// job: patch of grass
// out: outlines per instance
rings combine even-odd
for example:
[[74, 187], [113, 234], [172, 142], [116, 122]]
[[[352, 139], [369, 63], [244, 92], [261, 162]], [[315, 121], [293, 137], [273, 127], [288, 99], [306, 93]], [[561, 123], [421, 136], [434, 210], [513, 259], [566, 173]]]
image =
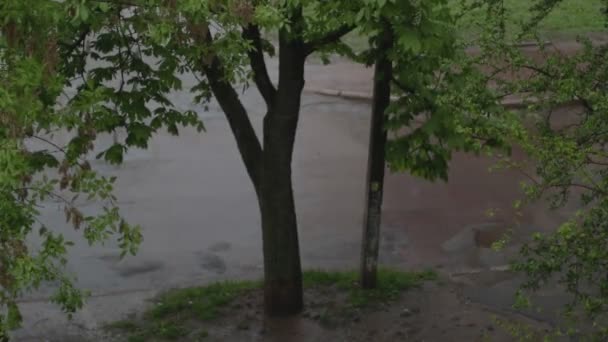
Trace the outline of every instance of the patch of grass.
[[170, 322], [158, 322], [155, 326], [153, 330], [153, 335], [160, 337], [167, 340], [177, 340], [182, 337], [188, 335], [188, 330], [178, 322], [174, 322], [168, 321]]
[[352, 304], [357, 307], [367, 306], [370, 303], [383, 302], [387, 302], [396, 298], [402, 292], [414, 288], [420, 287], [426, 281], [437, 280], [437, 274], [431, 271], [419, 272], [401, 272], [387, 269], [379, 271], [378, 276], [378, 285], [377, 289], [371, 290], [363, 290], [357, 286], [352, 290], [350, 299]]
[[[192, 332], [183, 324], [193, 320], [205, 321], [212, 320], [218, 317], [221, 308], [229, 304], [237, 298], [247, 292], [261, 287], [261, 282], [242, 281], [238, 282], [226, 282], [216, 283], [206, 286], [172, 290], [161, 295], [157, 298], [154, 306], [143, 314], [143, 319], [139, 324], [131, 320], [118, 321], [107, 325], [108, 329], [121, 331], [129, 334], [128, 342], [156, 341], [161, 340], [166, 341], [181, 340]], [[205, 331], [201, 331], [195, 335], [197, 340], [204, 340], [209, 334]]]
[[146, 336], [140, 334], [136, 334], [128, 337], [127, 342], [146, 342], [147, 340]]
[[[604, 20], [602, 13], [602, 0], [564, 0], [541, 22], [538, 28], [541, 35], [547, 38], [572, 38], [580, 34], [599, 32], [605, 31]], [[505, 5], [508, 15], [507, 30], [514, 34], [519, 31], [522, 22], [527, 23], [533, 15], [529, 8], [534, 4], [529, 0], [505, 0]], [[460, 19], [457, 28], [462, 38], [468, 40], [479, 33], [478, 21], [485, 15], [483, 8], [474, 10], [467, 10], [465, 15]], [[356, 52], [365, 51], [368, 47], [368, 38], [353, 30], [342, 39]], [[456, 13], [462, 12], [462, 0], [450, 0], [450, 8]], [[465, 4], [469, 4], [475, 0], [466, 0]]]
[[230, 303], [245, 292], [262, 287], [260, 282], [240, 281], [242, 282], [225, 282], [217, 283], [206, 286], [175, 290], [170, 291], [162, 295], [158, 298], [157, 303], [150, 311], [146, 313], [146, 317], [155, 320], [160, 320], [170, 317], [191, 317], [203, 320], [211, 320], [216, 318], [220, 308]]
[[[571, 36], [584, 33], [599, 32], [604, 30], [604, 19], [602, 15], [602, 0], [562, 0], [560, 4], [539, 24], [539, 33], [550, 38], [556, 37]], [[538, 1], [522, 0], [505, 0], [505, 8], [508, 16], [507, 27], [508, 32], [515, 33], [519, 30], [521, 23], [527, 23], [532, 19], [535, 13], [531, 11], [531, 7]], [[463, 35], [474, 34], [478, 31], [477, 24], [478, 20], [485, 15], [483, 7], [482, 9], [467, 10], [461, 19], [458, 27]], [[462, 12], [461, 0], [451, 0], [451, 7], [456, 12]], [[475, 0], [465, 0], [466, 5], [471, 3]]]
[[322, 286], [331, 286], [336, 285], [341, 288], [348, 288], [352, 286], [357, 282], [358, 274], [357, 272], [336, 272], [320, 270], [308, 270], [303, 272], [303, 287]]
[[[187, 323], [197, 321], [208, 321], [218, 318], [222, 309], [249, 291], [262, 289], [262, 281], [237, 281], [216, 283], [200, 287], [171, 290], [161, 295], [157, 298], [153, 307], [145, 312], [141, 321], [125, 320], [112, 323], [108, 325], [108, 329], [119, 330], [129, 334], [129, 342], [181, 340], [185, 337], [203, 340], [207, 338], [208, 334], [205, 330], [189, 330]], [[358, 287], [358, 272], [334, 272], [315, 270], [303, 272], [303, 284], [306, 288], [317, 287], [330, 287], [334, 286], [348, 294], [348, 308], [361, 308], [376, 303], [385, 303], [395, 298], [403, 291], [420, 286], [423, 282], [436, 279], [436, 275], [432, 272], [403, 272], [386, 269], [380, 269], [378, 275], [378, 288], [374, 290], [363, 290]], [[236, 327], [242, 329], [249, 329], [248, 322], [242, 322]]]
[[120, 331], [120, 332], [128, 334], [127, 342], [144, 342], [148, 340], [144, 329], [133, 319], [126, 319], [107, 324], [102, 327], [111, 332], [115, 332]]
[[405, 272], [388, 269], [378, 269], [378, 288], [371, 290], [364, 290], [359, 287], [358, 276], [358, 272], [329, 272], [317, 270], [303, 272], [303, 283], [305, 287], [318, 286], [335, 286], [348, 292], [349, 300], [350, 304], [356, 308], [361, 308], [376, 303], [386, 303], [396, 298], [401, 292], [421, 286], [426, 281], [437, 280], [437, 275], [433, 271], [417, 272]]
[[138, 330], [139, 328], [138, 324], [135, 321], [131, 320], [120, 320], [122, 321], [118, 321], [110, 323], [104, 326], [105, 329], [110, 330], [119, 330], [125, 332], [134, 332]]
[[150, 341], [152, 337], [155, 337], [170, 341], [177, 340], [187, 335], [188, 331], [181, 323], [172, 320], [151, 322], [149, 325], [144, 324], [140, 325], [133, 321], [126, 320], [115, 322], [105, 326], [107, 330], [114, 331], [120, 331], [129, 334], [128, 342], [135, 342]]

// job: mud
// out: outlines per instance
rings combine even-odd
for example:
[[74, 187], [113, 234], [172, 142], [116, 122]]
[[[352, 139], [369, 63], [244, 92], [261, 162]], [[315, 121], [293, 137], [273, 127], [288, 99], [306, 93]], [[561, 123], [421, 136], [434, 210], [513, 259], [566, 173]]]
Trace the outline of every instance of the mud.
[[262, 299], [261, 293], [254, 292], [236, 301], [220, 312], [223, 318], [209, 322], [191, 322], [185, 323], [191, 333], [181, 338], [182, 341], [196, 341], [203, 331], [205, 335], [204, 341], [301, 342], [334, 341], [346, 342], [441, 341], [501, 342], [514, 341], [515, 337], [507, 331], [506, 324], [520, 324], [525, 327], [533, 327], [531, 331], [542, 333], [549, 329], [547, 325], [521, 315], [500, 313], [482, 305], [471, 303], [463, 296], [461, 287], [454, 284], [429, 284], [423, 288], [406, 292], [394, 302], [374, 305], [356, 309], [349, 307], [346, 296], [338, 290], [330, 288], [307, 289], [305, 295], [307, 309], [302, 315], [285, 319], [263, 318], [258, 309]]

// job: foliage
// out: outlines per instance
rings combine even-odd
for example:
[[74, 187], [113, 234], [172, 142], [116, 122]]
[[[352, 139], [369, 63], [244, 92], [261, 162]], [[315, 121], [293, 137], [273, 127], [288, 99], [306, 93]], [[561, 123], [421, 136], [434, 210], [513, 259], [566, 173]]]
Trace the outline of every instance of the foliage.
[[[202, 131], [204, 127], [195, 112], [179, 110], [170, 100], [170, 93], [182, 90], [191, 92], [204, 109], [213, 96], [223, 96], [222, 106], [231, 123], [248, 170], [258, 170], [247, 163], [253, 160], [259, 163], [260, 155], [248, 155], [244, 149], [255, 147], [239, 135], [252, 129], [234, 87], [255, 82], [271, 109], [274, 90], [267, 77], [264, 62], [265, 54], [274, 55], [275, 46], [258, 34], [262, 31], [277, 32], [283, 46], [301, 44], [304, 57], [316, 51], [326, 55], [337, 52], [368, 63], [373, 62], [373, 48], [358, 56], [339, 39], [356, 27], [372, 36], [379, 21], [390, 14], [399, 37], [399, 49], [394, 51], [395, 62], [407, 67], [419, 64], [414, 85], [417, 91], [429, 85], [433, 68], [448, 54], [453, 44], [442, 36], [451, 29], [441, 22], [449, 16], [443, 0], [429, 2], [397, 0], [360, 1], [266, 0], [253, 1], [241, 0], [216, 1], [182, 0], [68, 0], [59, 2], [51, 0], [7, 0], [0, 3], [0, 140], [1, 186], [0, 275], [0, 333], [18, 327], [21, 319], [16, 299], [46, 283], [60, 283], [56, 299], [70, 313], [82, 305], [82, 297], [62, 269], [70, 242], [57, 232], [57, 227], [47, 227], [40, 223], [39, 207], [47, 205], [49, 200], [59, 201], [64, 206], [67, 220], [92, 244], [106, 240], [115, 234], [124, 253], [134, 253], [142, 239], [139, 229], [126, 223], [120, 216], [112, 190], [115, 179], [96, 173], [90, 164], [94, 157], [116, 164], [121, 163], [130, 147], [146, 148], [151, 137], [162, 128], [177, 135], [179, 125], [191, 125]], [[98, 136], [126, 130], [127, 136], [106, 149], [95, 145]], [[105, 208], [99, 213], [84, 213], [78, 209], [80, 196], [103, 203]], [[425, 132], [416, 135], [411, 146], [430, 143], [433, 124], [428, 124]], [[194, 75], [198, 82], [191, 89], [183, 89], [182, 74]], [[55, 141], [53, 134], [69, 137], [69, 143], [61, 145]], [[36, 233], [44, 239], [40, 246], [29, 246]], [[427, 64], [417, 61], [421, 52], [431, 56]], [[408, 124], [408, 113], [400, 113], [400, 124]], [[400, 152], [407, 152], [402, 143]]]
[[[0, 340], [7, 339], [8, 331], [19, 326], [21, 318], [16, 301], [26, 293], [47, 284], [57, 284], [57, 292], [53, 299], [68, 313], [72, 313], [83, 305], [83, 292], [74, 287], [72, 276], [64, 273], [67, 249], [74, 243], [66, 240], [56, 227], [50, 227], [41, 221], [40, 209], [58, 203], [64, 208], [67, 222], [82, 233], [89, 244], [104, 242], [114, 235], [123, 255], [135, 253], [142, 239], [139, 227], [130, 225], [121, 218], [112, 190], [115, 178], [102, 175], [92, 169], [90, 160], [96, 137], [122, 127], [128, 131], [125, 141], [116, 144], [97, 155], [113, 163], [120, 163], [129, 146], [145, 147], [152, 134], [163, 125], [174, 132], [179, 124], [200, 124], [195, 113], [177, 113], [165, 95], [180, 84], [174, 75], [175, 61], [168, 53], [149, 41], [146, 48], [141, 48], [124, 33], [138, 25], [140, 29], [145, 22], [142, 18], [124, 19], [113, 6], [103, 2], [49, 1], [7, 1], [0, 4], [0, 207]], [[104, 205], [99, 212], [84, 212], [79, 209], [80, 197]], [[142, 61], [143, 54], [164, 59], [156, 70]], [[67, 145], [58, 145], [54, 136], [70, 137]], [[100, 61], [93, 67], [85, 67], [87, 58]], [[84, 39], [93, 32], [97, 33], [94, 40]], [[153, 102], [156, 109], [146, 105]], [[120, 84], [113, 87], [112, 80]]]
[[[62, 272], [66, 250], [72, 243], [39, 220], [39, 208], [56, 201], [64, 207], [66, 218], [77, 229], [81, 229], [90, 244], [101, 242], [113, 234], [118, 234], [118, 243], [124, 252], [135, 252], [140, 239], [139, 229], [128, 224], [120, 217], [111, 193], [114, 180], [95, 173], [84, 158], [90, 148], [91, 136], [95, 134], [91, 126], [75, 124], [75, 120], [94, 106], [94, 93], [86, 92], [90, 98], [81, 98], [61, 107], [56, 105], [62, 92], [66, 75], [54, 73], [61, 67], [57, 58], [58, 32], [54, 31], [60, 12], [53, 1], [36, 8], [32, 2], [5, 1], [0, 6], [0, 25], [2, 32], [0, 39], [0, 162], [0, 253], [0, 339], [7, 339], [7, 331], [19, 326], [21, 318], [16, 300], [30, 289], [35, 289], [46, 283], [52, 282], [59, 285], [53, 300], [61, 304], [64, 311], [72, 313], [82, 305], [82, 293], [73, 287], [70, 277]], [[57, 129], [77, 130], [78, 134], [67, 147], [58, 147], [47, 139], [50, 132]], [[91, 215], [81, 212], [77, 207], [77, 194], [105, 203], [103, 211]], [[46, 45], [39, 44], [43, 32], [49, 34]], [[41, 238], [41, 243], [33, 244], [30, 237], [35, 234]], [[57, 170], [54, 175], [45, 172], [49, 167]], [[34, 142], [42, 142], [44, 146], [36, 146]]]
[[[529, 101], [520, 130], [513, 130], [512, 141], [523, 148], [529, 158], [524, 162], [506, 159], [503, 164], [521, 171], [529, 180], [522, 185], [529, 201], [547, 200], [554, 209], [562, 208], [567, 204], [576, 205], [578, 212], [551, 234], [534, 234], [533, 241], [523, 247], [520, 258], [514, 265], [514, 269], [527, 275], [527, 281], [523, 284], [518, 300], [519, 304], [529, 304], [529, 294], [544, 287], [559, 284], [571, 298], [571, 303], [564, 308], [569, 319], [584, 319], [575, 323], [569, 332], [594, 340], [605, 340], [608, 335], [606, 327], [608, 296], [607, 260], [608, 230], [606, 224], [608, 217], [608, 152], [606, 148], [608, 134], [608, 99], [605, 86], [608, 81], [607, 48], [605, 44], [580, 38], [580, 50], [574, 53], [558, 53], [550, 46], [541, 48], [537, 57], [533, 58], [512, 47], [508, 36], [499, 30], [505, 17], [493, 16], [487, 19], [487, 30], [481, 40], [483, 64], [495, 67], [488, 72], [495, 76], [495, 91], [500, 94], [520, 93]], [[533, 33], [541, 20], [559, 5], [560, 1], [534, 1], [535, 12], [525, 27]]]
[[[0, 2], [0, 121], [0, 157], [1, 217], [0, 244], [0, 303], [8, 314], [0, 317], [0, 332], [17, 327], [20, 320], [16, 298], [46, 282], [60, 282], [57, 299], [70, 313], [82, 305], [82, 298], [62, 270], [69, 243], [54, 228], [38, 223], [38, 208], [51, 199], [63, 202], [67, 218], [91, 244], [102, 241], [117, 233], [119, 246], [127, 253], [134, 253], [142, 238], [138, 229], [122, 220], [111, 190], [115, 179], [94, 172], [89, 161], [95, 157], [119, 164], [130, 147], [146, 148], [150, 138], [162, 128], [177, 135], [182, 124], [204, 129], [196, 112], [179, 110], [170, 100], [171, 93], [184, 90], [192, 93], [203, 109], [215, 96], [226, 114], [257, 192], [261, 188], [259, 172], [263, 151], [235, 89], [255, 83], [265, 99], [271, 115], [277, 91], [269, 79], [264, 62], [266, 55], [275, 55], [275, 47], [259, 32], [275, 32], [287, 54], [297, 51], [293, 61], [280, 61], [297, 69], [313, 51], [325, 56], [336, 52], [370, 65], [377, 57], [377, 34], [388, 20], [397, 40], [390, 54], [395, 66], [395, 102], [388, 114], [392, 139], [387, 152], [392, 169], [407, 170], [429, 179], [447, 179], [447, 168], [453, 150], [481, 152], [507, 143], [501, 138], [519, 130], [516, 122], [496, 117], [512, 117], [497, 104], [496, 93], [486, 88], [489, 77], [478, 70], [474, 61], [468, 60], [454, 34], [454, 19], [447, 1], [384, 0], [332, 1], [304, 0], [130, 0], [65, 0], [9, 0]], [[369, 48], [357, 53], [340, 39], [354, 29], [370, 37]], [[87, 215], [78, 209], [78, 194], [105, 203], [104, 211]], [[97, 136], [125, 129], [126, 138], [103, 150], [95, 144]], [[298, 97], [301, 87], [283, 84], [287, 98]], [[54, 142], [52, 132], [70, 136], [69, 142], [63, 147]], [[197, 81], [190, 89], [184, 89], [181, 75], [193, 75]], [[33, 234], [40, 234], [45, 242], [40, 246], [27, 246]]]
[[455, 18], [446, 0], [431, 1], [389, 1], [377, 9], [358, 12], [364, 20], [358, 27], [361, 33], [370, 36], [370, 48], [356, 56], [357, 60], [370, 64], [376, 59], [378, 33], [382, 25], [381, 20], [387, 20], [395, 34], [395, 43], [389, 54], [394, 66], [393, 90], [395, 98], [387, 112], [387, 129], [390, 133], [390, 140], [387, 147], [387, 161], [393, 171], [406, 171], [429, 180], [447, 180], [449, 164], [453, 151], [465, 151], [479, 153], [489, 152], [498, 147], [507, 147], [507, 143], [503, 138], [518, 127], [515, 120], [494, 120], [498, 117], [512, 117], [498, 103], [500, 98], [487, 88], [489, 77], [478, 70], [475, 60], [469, 59], [465, 52], [465, 45], [457, 39]]

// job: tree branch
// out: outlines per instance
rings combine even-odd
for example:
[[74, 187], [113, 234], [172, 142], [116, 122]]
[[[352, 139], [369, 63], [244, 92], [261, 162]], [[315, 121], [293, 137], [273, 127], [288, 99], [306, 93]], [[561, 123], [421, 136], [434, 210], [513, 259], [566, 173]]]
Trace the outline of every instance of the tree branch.
[[77, 38], [73, 41], [68, 43], [64, 42], [59, 42], [59, 46], [60, 45], [66, 49], [68, 54], [72, 53], [72, 51], [81, 45], [91, 31], [91, 28], [87, 26], [83, 31], [81, 31]]
[[561, 183], [559, 184], [549, 184], [548, 187], [551, 188], [566, 188], [570, 187], [579, 188], [590, 191], [594, 193], [598, 193], [603, 196], [607, 196], [608, 192], [604, 191], [604, 190], [599, 188], [595, 188], [589, 185], [578, 183]]
[[534, 65], [528, 64], [526, 64], [521, 66], [522, 68], [530, 70], [547, 77], [553, 79], [558, 77], [558, 75], [555, 75], [548, 71], [540, 67]]
[[312, 53], [316, 51], [325, 45], [326, 45], [338, 42], [342, 37], [355, 29], [355, 25], [344, 25], [333, 31], [329, 32], [324, 36], [312, 41], [306, 42], [305, 47], [306, 55], [310, 55]]
[[408, 86], [401, 82], [396, 78], [394, 77], [390, 80], [403, 92], [409, 94], [414, 94], [416, 90]]
[[253, 42], [253, 48], [247, 52], [248, 54], [252, 70], [254, 74], [254, 80], [257, 86], [257, 87], [269, 108], [273, 106], [276, 96], [276, 90], [269, 76], [264, 57], [263, 51], [261, 34], [258, 27], [250, 24], [243, 29], [242, 37]]
[[[200, 61], [201, 67], [206, 76], [214, 96], [225, 114], [237, 143], [237, 146], [249, 176], [253, 183], [256, 192], [259, 197], [261, 189], [262, 163], [263, 151], [259, 140], [252, 125], [246, 110], [239, 98], [238, 94], [226, 79], [226, 71], [220, 59], [214, 54], [210, 63], [203, 55]], [[212, 40], [211, 34], [208, 32], [202, 43], [211, 46]]]

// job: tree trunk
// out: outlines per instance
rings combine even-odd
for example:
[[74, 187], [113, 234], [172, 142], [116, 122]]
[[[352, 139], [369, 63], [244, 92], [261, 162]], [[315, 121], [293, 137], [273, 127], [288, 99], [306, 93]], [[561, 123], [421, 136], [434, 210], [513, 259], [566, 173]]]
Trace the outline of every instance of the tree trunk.
[[381, 215], [381, 209], [382, 205], [385, 167], [385, 147], [387, 139], [387, 133], [384, 126], [385, 118], [385, 113], [390, 103], [391, 88], [390, 84], [393, 70], [392, 63], [386, 52], [392, 48], [392, 35], [391, 28], [387, 26], [382, 34], [378, 48], [379, 52], [379, 57], [375, 65], [373, 101], [367, 176], [367, 191], [362, 244], [361, 271], [360, 277], [361, 285], [364, 289], [372, 289], [376, 287], [377, 281], [377, 270], [379, 250]]
[[[283, 316], [299, 313], [303, 307], [302, 275], [299, 248], [297, 223], [292, 182], [291, 165], [301, 102], [301, 96], [304, 85], [304, 68], [306, 57], [316, 48], [318, 44], [305, 43], [303, 31], [304, 23], [302, 6], [296, 6], [290, 16], [291, 30], [283, 29], [279, 31], [279, 82], [276, 90], [268, 76], [263, 53], [259, 28], [251, 25], [243, 29], [243, 37], [253, 43], [254, 49], [248, 52], [255, 82], [268, 107], [268, 111], [264, 119], [264, 129], [263, 144], [259, 142], [245, 109], [232, 85], [224, 79], [225, 70], [220, 59], [216, 55], [209, 65], [204, 57], [201, 64], [215, 96], [226, 115], [248, 173], [255, 187], [261, 211], [263, 236], [264, 274], [264, 301], [266, 314], [270, 316]], [[321, 43], [338, 38], [334, 32], [328, 39], [322, 39]], [[207, 34], [205, 43], [211, 45], [214, 39]]]
[[291, 167], [302, 92], [304, 85], [304, 70], [305, 54], [301, 42], [288, 40], [284, 33], [280, 40], [279, 81], [275, 103], [264, 118], [263, 166], [262, 187], [260, 203], [262, 216], [264, 263], [265, 269], [265, 284], [264, 293], [266, 314], [270, 316], [281, 316], [299, 313], [303, 307], [302, 278], [297, 225], [293, 193]]
[[270, 115], [265, 118], [264, 125], [264, 164], [262, 186], [262, 194], [260, 202], [262, 220], [265, 281], [264, 293], [265, 313], [270, 316], [283, 316], [300, 312], [303, 306], [301, 269], [297, 225], [291, 175], [291, 157], [292, 151], [289, 141], [294, 139], [288, 133], [295, 125], [293, 118], [276, 115]]

